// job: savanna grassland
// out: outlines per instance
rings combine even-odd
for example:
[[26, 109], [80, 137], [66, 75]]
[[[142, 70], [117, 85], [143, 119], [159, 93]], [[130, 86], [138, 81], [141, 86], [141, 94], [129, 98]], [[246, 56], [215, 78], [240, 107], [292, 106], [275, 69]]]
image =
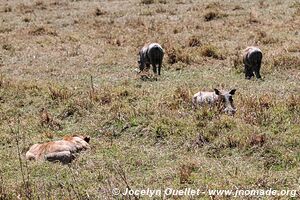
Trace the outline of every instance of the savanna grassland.
[[[211, 189], [287, 189], [300, 190], [300, 2], [296, 0], [241, 1], [237, 0], [212, 1], [190, 0], [105, 0], [101, 1], [67, 0], [32, 1], [28, 0], [0, 0], [0, 199], [138, 199], [138, 197], [114, 197], [111, 193], [111, 188], [154, 189], [171, 187], [181, 189], [189, 187], [204, 190]], [[31, 144], [61, 139], [64, 135], [83, 134], [91, 136], [91, 149], [80, 154], [76, 160], [69, 165], [45, 162], [25, 162], [25, 154]], [[237, 89], [234, 101], [237, 111], [236, 116], [228, 116], [210, 108], [192, 109], [191, 96], [201, 90], [213, 91], [213, 88], [226, 89]], [[161, 76], [156, 79], [141, 79], [136, 72], [138, 51], [146, 42], [158, 42], [165, 48], [165, 54]], [[263, 80], [244, 80], [241, 52], [248, 45], [257, 45], [263, 50], [262, 74]], [[203, 195], [194, 198], [169, 196], [168, 199], [210, 199], [211, 197]], [[265, 197], [262, 199], [294, 199], [290, 197]], [[214, 199], [230, 199], [233, 197], [215, 196]]]

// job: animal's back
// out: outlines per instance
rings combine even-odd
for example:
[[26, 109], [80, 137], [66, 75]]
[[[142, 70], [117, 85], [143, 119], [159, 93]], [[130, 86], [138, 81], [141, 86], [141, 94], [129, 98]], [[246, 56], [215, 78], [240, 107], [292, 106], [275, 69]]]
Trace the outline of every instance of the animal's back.
[[260, 61], [261, 63], [262, 58], [262, 54], [261, 50], [257, 47], [250, 46], [252, 47], [247, 47], [244, 51], [243, 59], [245, 64], [251, 64], [249, 65], [258, 64]]
[[152, 63], [153, 64], [161, 64], [163, 57], [164, 54], [163, 49], [158, 43], [153, 43], [148, 46], [148, 56], [150, 60]]
[[158, 48], [162, 50], [163, 49], [160, 44], [156, 43], [152, 43], [148, 45], [149, 50], [150, 49], [156, 47], [154, 48]]
[[194, 103], [201, 104], [206, 104], [206, 103], [210, 104], [215, 103], [215, 102], [217, 99], [217, 97], [214, 92], [200, 92], [196, 93], [193, 97], [193, 103], [196, 104]]

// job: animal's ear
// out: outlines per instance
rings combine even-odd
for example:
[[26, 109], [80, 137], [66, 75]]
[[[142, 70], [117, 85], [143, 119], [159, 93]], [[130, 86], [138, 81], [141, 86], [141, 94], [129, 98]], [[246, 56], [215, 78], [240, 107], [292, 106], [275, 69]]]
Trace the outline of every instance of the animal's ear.
[[236, 89], [232, 89], [229, 93], [229, 94], [234, 95], [236, 91]]
[[90, 140], [90, 137], [89, 136], [85, 136], [84, 139], [88, 144]]
[[214, 89], [214, 90], [216, 94], [216, 95], [220, 95], [221, 93], [218, 89]]

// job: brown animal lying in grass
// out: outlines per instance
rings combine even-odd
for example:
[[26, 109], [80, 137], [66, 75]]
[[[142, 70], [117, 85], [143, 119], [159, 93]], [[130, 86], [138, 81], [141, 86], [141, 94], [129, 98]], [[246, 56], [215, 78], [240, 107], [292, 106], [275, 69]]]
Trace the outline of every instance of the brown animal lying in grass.
[[201, 91], [195, 94], [194, 93], [193, 99], [192, 101], [194, 106], [199, 105], [201, 106], [206, 105], [210, 105], [214, 106], [215, 105], [220, 107], [223, 111], [224, 112], [230, 115], [231, 115], [235, 114], [236, 110], [236, 109], [233, 103], [233, 99], [232, 97], [235, 93], [236, 89], [234, 89], [230, 91], [219, 91], [218, 89], [214, 89], [214, 92], [205, 92]]
[[75, 157], [74, 153], [90, 148], [89, 145], [90, 137], [82, 136], [66, 136], [61, 140], [49, 142], [41, 144], [35, 144], [30, 147], [26, 154], [26, 159], [31, 160], [40, 160], [55, 161], [59, 161], [65, 164], [71, 162]]

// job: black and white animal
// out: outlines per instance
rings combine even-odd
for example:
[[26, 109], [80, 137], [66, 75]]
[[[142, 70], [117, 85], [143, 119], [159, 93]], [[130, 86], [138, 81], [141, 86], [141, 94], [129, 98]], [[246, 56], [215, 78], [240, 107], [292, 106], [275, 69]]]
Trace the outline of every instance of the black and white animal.
[[[139, 60], [138, 60], [140, 72], [144, 70], [145, 68], [148, 70], [150, 69], [150, 65], [152, 65], [154, 74], [156, 74], [160, 75], [161, 73], [161, 69], [164, 53], [164, 51], [162, 47], [157, 43], [146, 44], [140, 51], [139, 54]], [[158, 70], [157, 72], [157, 68], [158, 66]]]
[[195, 106], [199, 105], [202, 106], [206, 105], [215, 106], [219, 107], [221, 110], [227, 114], [232, 115], [234, 115], [236, 111], [236, 109], [233, 103], [233, 95], [235, 94], [236, 90], [237, 89], [235, 89], [228, 91], [219, 91], [218, 89], [214, 89], [214, 92], [207, 92], [201, 91], [195, 94], [194, 95], [192, 101], [193, 105]]
[[256, 77], [256, 78], [260, 79], [261, 78], [260, 71], [262, 58], [262, 54], [261, 50], [258, 47], [250, 46], [243, 51], [243, 61], [245, 69], [245, 78], [248, 79], [252, 79], [250, 78], [254, 76], [254, 72]]

